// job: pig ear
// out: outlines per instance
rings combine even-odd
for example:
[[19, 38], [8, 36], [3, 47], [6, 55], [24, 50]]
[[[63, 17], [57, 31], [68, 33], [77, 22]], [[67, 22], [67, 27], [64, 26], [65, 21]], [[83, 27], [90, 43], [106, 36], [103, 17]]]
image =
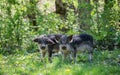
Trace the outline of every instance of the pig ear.
[[39, 40], [39, 38], [37, 38], [33, 39], [34, 42], [38, 42]]
[[59, 41], [62, 36], [62, 34], [56, 34], [55, 36], [56, 40], [58, 40]]
[[52, 45], [56, 43], [50, 39], [47, 40], [48, 45]]
[[55, 37], [55, 41], [58, 42], [59, 42], [62, 35], [63, 34], [56, 34]]
[[73, 36], [74, 35], [71, 35], [67, 37], [67, 41], [71, 41]]

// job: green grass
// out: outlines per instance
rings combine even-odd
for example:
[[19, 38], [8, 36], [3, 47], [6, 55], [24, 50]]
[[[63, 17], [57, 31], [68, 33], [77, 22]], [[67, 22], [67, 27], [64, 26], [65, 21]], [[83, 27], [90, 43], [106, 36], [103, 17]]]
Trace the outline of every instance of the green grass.
[[[94, 61], [93, 59], [92, 63], [86, 62], [88, 61], [83, 62], [81, 61], [75, 64], [67, 62], [61, 62], [59, 58], [58, 57], [54, 57], [53, 59], [53, 63], [43, 62], [42, 63], [40, 59], [40, 55], [39, 53], [35, 53], [23, 55], [17, 54], [19, 55], [12, 55], [6, 56], [0, 55], [0, 75], [119, 75], [120, 73], [120, 63], [117, 62], [120, 61], [120, 51], [118, 50], [116, 50], [112, 52], [106, 51], [95, 51], [94, 53], [94, 57], [93, 55]], [[82, 59], [84, 59], [83, 57]], [[85, 60], [87, 60], [86, 58]]]

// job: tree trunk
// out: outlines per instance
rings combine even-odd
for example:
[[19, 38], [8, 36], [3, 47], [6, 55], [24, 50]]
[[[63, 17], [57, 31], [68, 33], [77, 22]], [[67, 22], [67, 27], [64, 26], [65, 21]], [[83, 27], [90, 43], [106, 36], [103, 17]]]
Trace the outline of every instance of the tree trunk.
[[[111, 16], [112, 13], [110, 12], [113, 12], [112, 8], [114, 5], [114, 0], [104, 0], [105, 5], [104, 6], [103, 16], [104, 20], [104, 25], [108, 26], [106, 25], [110, 26], [107, 28], [105, 29], [110, 30], [110, 27], [111, 22], [113, 19]], [[108, 35], [103, 39], [106, 39], [104, 40], [108, 42], [104, 43], [107, 45], [107, 49], [110, 50], [114, 50], [114, 45], [115, 41], [113, 40], [114, 36], [113, 32], [111, 33], [110, 31], [106, 34]], [[112, 26], [111, 27], [112, 29]]]
[[30, 5], [32, 6], [28, 7], [27, 11], [28, 9], [28, 13], [27, 16], [29, 19], [30, 23], [36, 31], [38, 30], [37, 26], [36, 17], [36, 8], [37, 10], [36, 5], [37, 4], [36, 1], [32, 0], [30, 0]]
[[80, 31], [84, 32], [85, 31], [90, 29], [90, 23], [89, 25], [90, 21], [90, 16], [91, 18], [90, 14], [91, 10], [90, 8], [91, 8], [90, 4], [90, 0], [78, 0], [78, 20], [77, 21], [79, 25], [80, 29]]
[[55, 5], [56, 11], [54, 11], [58, 14], [60, 14], [61, 18], [66, 18], [66, 14], [67, 4], [62, 2], [62, 0], [55, 0]]

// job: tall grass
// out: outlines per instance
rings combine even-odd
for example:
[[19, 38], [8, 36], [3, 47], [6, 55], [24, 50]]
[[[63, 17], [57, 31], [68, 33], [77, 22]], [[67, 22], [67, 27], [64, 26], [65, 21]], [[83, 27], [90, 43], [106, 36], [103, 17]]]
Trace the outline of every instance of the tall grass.
[[120, 64], [118, 62], [120, 58], [119, 55], [120, 50], [119, 52], [119, 50], [115, 50], [114, 52], [105, 51], [99, 52], [101, 51], [94, 52], [94, 56], [93, 54], [94, 59], [93, 59], [92, 63], [88, 62], [89, 61], [81, 62], [83, 61], [78, 62], [75, 64], [68, 62], [61, 62], [61, 61], [58, 57], [54, 57], [53, 59], [53, 63], [45, 62], [41, 62], [40, 58], [40, 54], [38, 53], [29, 54], [25, 55], [14, 55], [4, 56], [0, 55], [0, 75], [119, 75], [120, 71], [120, 67], [119, 69]]

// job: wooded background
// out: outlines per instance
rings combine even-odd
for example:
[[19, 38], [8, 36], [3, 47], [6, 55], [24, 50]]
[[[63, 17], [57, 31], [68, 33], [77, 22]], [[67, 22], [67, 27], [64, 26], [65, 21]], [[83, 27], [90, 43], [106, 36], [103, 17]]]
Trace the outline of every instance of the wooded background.
[[73, 34], [87, 33], [92, 35], [94, 37], [97, 50], [110, 50], [119, 49], [120, 47], [120, 0], [0, 0], [0, 53], [5, 55], [10, 54], [19, 53], [34, 52], [38, 51], [37, 46], [33, 43], [32, 39], [38, 35], [45, 34], [51, 34], [55, 33], [68, 34], [68, 35]]

